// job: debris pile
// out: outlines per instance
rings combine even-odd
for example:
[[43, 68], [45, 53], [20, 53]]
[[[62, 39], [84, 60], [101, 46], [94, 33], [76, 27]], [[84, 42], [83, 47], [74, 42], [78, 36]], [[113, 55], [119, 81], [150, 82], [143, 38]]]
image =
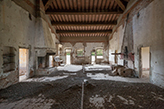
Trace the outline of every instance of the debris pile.
[[118, 65], [112, 65], [112, 74], [113, 76], [117, 76], [120, 75], [118, 76], [129, 77], [136, 77], [135, 70], [130, 68], [124, 67], [126, 66]]

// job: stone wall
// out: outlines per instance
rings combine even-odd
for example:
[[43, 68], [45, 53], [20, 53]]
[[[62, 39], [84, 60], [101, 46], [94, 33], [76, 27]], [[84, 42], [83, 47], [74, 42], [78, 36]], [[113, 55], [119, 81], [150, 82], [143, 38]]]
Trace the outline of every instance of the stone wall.
[[[22, 2], [22, 6], [16, 4], [17, 2], [10, 0], [1, 0], [0, 3], [0, 89], [6, 87], [19, 81], [19, 48], [25, 48], [29, 49], [29, 60], [28, 69], [29, 67], [28, 77], [35, 75], [36, 66], [37, 60], [36, 61], [37, 56], [36, 52], [38, 47], [41, 47], [47, 50], [54, 50], [53, 53], [56, 49], [56, 47], [55, 43], [56, 39], [55, 36], [47, 22], [42, 17], [38, 18], [34, 15], [35, 9], [35, 0], [23, 0], [19, 1]], [[4, 65], [3, 61], [4, 61], [3, 55], [4, 47], [13, 47], [15, 51], [14, 52], [15, 56], [14, 57], [14, 69], [11, 70], [13, 71], [4, 72], [4, 68], [3, 70]], [[43, 39], [37, 39], [39, 38], [37, 37], [41, 38]], [[25, 7], [25, 9], [23, 8], [21, 7]], [[43, 44], [41, 45], [38, 44]]]
[[[151, 53], [150, 60], [150, 81], [155, 84], [159, 86], [164, 87], [164, 61], [164, 55], [163, 57], [164, 49], [164, 22], [164, 15], [161, 13], [164, 13], [163, 7], [164, 3], [164, 1], [162, 0], [140, 0], [140, 2], [132, 9], [127, 13], [129, 13], [129, 17], [128, 24], [131, 24], [132, 28], [127, 30], [132, 32], [132, 34], [130, 35], [133, 40], [133, 48], [132, 52], [136, 53], [135, 54], [135, 60], [134, 67], [139, 76], [140, 76], [142, 71], [141, 56], [141, 47], [150, 47], [150, 55]], [[124, 31], [125, 29], [125, 21], [127, 14], [126, 12], [123, 21], [122, 19], [122, 23], [119, 23], [118, 27], [113, 35], [113, 37], [109, 42], [110, 46], [110, 50], [109, 54], [115, 51], [116, 50], [118, 50], [118, 52], [121, 52], [121, 47], [123, 43], [127, 42], [127, 44], [129, 40], [124, 40], [125, 42], [123, 42]], [[111, 56], [108, 60], [114, 62], [113, 58]], [[132, 67], [131, 64], [130, 62], [129, 67]], [[118, 44], [115, 46], [113, 45]]]

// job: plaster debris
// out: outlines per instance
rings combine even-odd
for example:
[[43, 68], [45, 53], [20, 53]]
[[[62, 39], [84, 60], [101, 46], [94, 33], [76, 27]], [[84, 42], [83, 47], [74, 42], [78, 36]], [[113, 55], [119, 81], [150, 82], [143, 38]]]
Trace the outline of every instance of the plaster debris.
[[111, 94], [108, 101], [108, 102], [112, 103], [111, 102], [113, 98], [113, 96]]
[[135, 105], [134, 101], [133, 100], [129, 100], [129, 104], [134, 105]]
[[154, 99], [164, 101], [163, 95], [157, 95], [156, 93], [152, 92], [151, 92], [153, 95]]
[[132, 100], [128, 100], [123, 97], [119, 95], [116, 96], [121, 99], [123, 102], [123, 104], [129, 105], [127, 104], [131, 105], [135, 105], [134, 101]]
[[108, 80], [119, 81], [124, 82], [139, 83], [147, 83], [150, 81], [146, 78], [130, 78], [126, 77], [114, 76], [110, 76], [109, 74], [97, 73], [98, 74], [87, 73], [87, 77], [90, 77], [91, 79], [98, 80]]
[[93, 106], [97, 107], [98, 108], [103, 108], [105, 106], [103, 105], [105, 102], [104, 98], [99, 96], [100, 95], [94, 95], [96, 96], [92, 96], [89, 100], [89, 101], [92, 105]]
[[163, 101], [164, 101], [164, 98], [158, 97], [156, 98]]
[[121, 96], [118, 95], [116, 96], [122, 100], [124, 104], [128, 104], [128, 100]]
[[139, 108], [143, 108], [143, 106], [139, 105], [138, 106]]

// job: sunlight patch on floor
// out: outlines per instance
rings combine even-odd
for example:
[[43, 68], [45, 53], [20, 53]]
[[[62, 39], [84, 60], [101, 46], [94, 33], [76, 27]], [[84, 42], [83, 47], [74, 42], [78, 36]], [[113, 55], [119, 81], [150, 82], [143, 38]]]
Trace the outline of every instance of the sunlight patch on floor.
[[23, 82], [48, 82], [55, 81], [61, 79], [67, 78], [69, 76], [67, 75], [65, 76], [60, 76], [46, 77], [36, 78], [32, 78], [22, 81]]
[[91, 79], [98, 80], [110, 80], [124, 82], [140, 83], [147, 83], [150, 81], [148, 79], [144, 78], [130, 78], [126, 77], [114, 76], [109, 76], [109, 74], [98, 73], [94, 74], [90, 73], [87, 73], [87, 77], [90, 77]]

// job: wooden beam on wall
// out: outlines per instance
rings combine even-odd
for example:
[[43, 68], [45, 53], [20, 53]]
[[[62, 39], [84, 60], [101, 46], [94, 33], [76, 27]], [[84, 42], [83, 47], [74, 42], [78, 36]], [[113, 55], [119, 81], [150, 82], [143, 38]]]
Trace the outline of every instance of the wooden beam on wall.
[[83, 23], [81, 22], [82, 23], [78, 22], [51, 22], [52, 26], [104, 26], [117, 25], [117, 21], [113, 21], [115, 22], [104, 22], [90, 23]]
[[125, 7], [123, 3], [119, 0], [115, 0], [119, 6], [123, 11], [125, 11]]
[[102, 37], [88, 36], [83, 36], [79, 37], [81, 36], [77, 37], [72, 36], [68, 37], [65, 37], [61, 36], [60, 39], [61, 42], [107, 42], [108, 40], [107, 41], [108, 38], [106, 36]]
[[60, 12], [46, 11], [46, 14], [51, 15], [98, 15], [102, 14], [100, 15], [106, 14], [104, 15], [109, 14], [121, 14], [124, 12], [120, 11], [121, 12], [117, 11], [103, 12], [62, 12], [58, 11]]

